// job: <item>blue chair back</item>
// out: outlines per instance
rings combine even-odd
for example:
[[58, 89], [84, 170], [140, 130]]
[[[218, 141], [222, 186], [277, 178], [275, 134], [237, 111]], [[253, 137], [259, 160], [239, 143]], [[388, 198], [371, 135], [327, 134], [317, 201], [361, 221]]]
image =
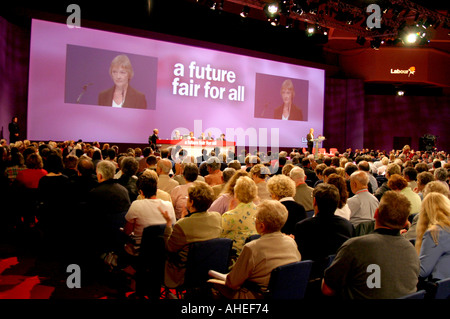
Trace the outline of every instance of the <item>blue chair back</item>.
[[231, 255], [232, 245], [233, 241], [228, 238], [215, 238], [213, 239], [190, 244], [187, 260], [184, 284], [186, 288], [203, 286], [210, 277], [208, 274], [209, 270], [214, 270], [221, 273], [228, 273], [228, 268]]
[[435, 299], [450, 299], [450, 278], [445, 278], [447, 279], [443, 279], [436, 282], [437, 287], [435, 297]]
[[286, 265], [280, 266], [272, 270], [268, 288], [268, 295], [270, 299], [294, 299], [296, 300], [304, 298], [310, 275], [311, 268], [313, 263], [311, 260], [306, 260], [288, 264]]
[[424, 299], [426, 292], [425, 290], [420, 290], [415, 292], [404, 296], [397, 299]]

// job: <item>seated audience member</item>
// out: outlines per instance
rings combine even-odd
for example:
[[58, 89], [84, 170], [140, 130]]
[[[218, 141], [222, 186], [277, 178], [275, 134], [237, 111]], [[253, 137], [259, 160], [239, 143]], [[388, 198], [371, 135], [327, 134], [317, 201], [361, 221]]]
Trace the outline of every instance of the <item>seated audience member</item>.
[[234, 188], [234, 194], [237, 204], [235, 208], [226, 212], [222, 216], [222, 227], [223, 231], [221, 237], [228, 238], [233, 240], [233, 249], [235, 253], [235, 256], [239, 256], [246, 239], [250, 236], [256, 234], [256, 231], [253, 219], [257, 207], [253, 201], [255, 200], [257, 193], [256, 183], [247, 176], [243, 176], [238, 179]]
[[206, 162], [206, 165], [208, 173], [205, 177], [205, 181], [208, 185], [213, 186], [218, 185], [223, 183], [222, 175], [223, 175], [222, 171], [220, 170], [221, 164], [218, 157], [212, 156], [214, 157], [210, 157]]
[[186, 205], [188, 194], [188, 190], [191, 185], [196, 181], [199, 173], [197, 165], [194, 163], [188, 163], [184, 165], [183, 171], [183, 175], [185, 182], [181, 185], [175, 187], [170, 194], [175, 211], [176, 219], [182, 218], [182, 212], [186, 209]]
[[304, 260], [308, 259], [319, 262], [313, 272], [314, 276], [322, 277], [325, 259], [330, 255], [334, 255], [339, 247], [348, 239], [354, 236], [354, 229], [352, 224], [347, 220], [339, 216], [335, 215], [340, 199], [339, 191], [333, 184], [323, 183], [314, 188], [313, 197], [314, 217], [305, 219], [296, 224], [294, 234], [298, 248]]
[[127, 189], [118, 183], [118, 180], [114, 178], [116, 167], [110, 160], [103, 160], [97, 164], [96, 174], [99, 184], [89, 192], [87, 203], [89, 214], [86, 218], [89, 218], [90, 231], [85, 235], [90, 237], [92, 246], [89, 248], [93, 249], [92, 253], [98, 257], [103, 253], [122, 250], [125, 243], [123, 234], [119, 229], [124, 227], [126, 222], [125, 217], [131, 203]]
[[235, 174], [236, 170], [233, 168], [226, 167], [223, 171], [222, 178], [222, 182], [223, 183], [212, 186], [213, 190], [215, 195], [214, 200], [218, 198], [224, 189], [225, 186], [234, 174]]
[[149, 155], [146, 160], [146, 165], [147, 165], [146, 169], [152, 170], [156, 172], [158, 159], [157, 158], [155, 155]]
[[73, 155], [68, 155], [64, 160], [64, 168], [62, 173], [65, 175], [70, 179], [73, 177], [78, 175], [77, 168], [78, 161], [78, 157]]
[[[234, 266], [230, 272], [226, 275], [226, 281], [214, 286], [221, 296], [230, 299], [259, 299], [263, 298], [262, 291], [268, 286], [272, 270], [280, 266], [300, 261], [301, 257], [294, 240], [280, 231], [287, 218], [287, 209], [277, 201], [271, 200], [266, 200], [259, 205], [255, 214], [255, 227], [257, 232], [261, 237], [244, 245], [243, 249]], [[253, 289], [250, 287], [259, 287], [260, 289]]]
[[138, 160], [139, 161], [139, 165], [138, 172], [139, 173], [143, 172], [147, 167], [147, 159], [152, 153], [152, 149], [149, 147], [145, 147], [142, 152], [143, 157]]
[[139, 167], [139, 163], [134, 156], [125, 156], [121, 161], [121, 167], [122, 175], [118, 178], [118, 183], [123, 186], [127, 189], [129, 193], [130, 201], [132, 202], [136, 199], [139, 194], [139, 192], [136, 184], [138, 179], [136, 175]]
[[242, 167], [241, 163], [237, 160], [233, 160], [228, 163], [228, 167], [233, 168], [237, 171], [241, 170], [242, 168]]
[[377, 175], [385, 175], [385, 172], [389, 163], [389, 158], [385, 156], [381, 158], [381, 166], [378, 167], [377, 171]]
[[418, 174], [416, 169], [412, 167], [406, 167], [403, 171], [403, 176], [406, 180], [408, 182], [408, 186], [414, 191], [417, 187], [417, 176]]
[[73, 177], [70, 181], [71, 194], [72, 194], [77, 207], [80, 209], [85, 209], [88, 194], [90, 191], [92, 189], [98, 185], [98, 183], [95, 171], [93, 160], [88, 157], [82, 157], [78, 159], [77, 168], [77, 176]]
[[359, 170], [366, 172], [369, 178], [369, 184], [370, 186], [368, 188], [370, 193], [371, 191], [372, 195], [377, 190], [378, 186], [378, 183], [375, 177], [372, 175], [370, 165], [368, 161], [362, 160], [364, 161], [360, 161], [357, 166]]
[[266, 179], [269, 177], [270, 173], [270, 169], [265, 166], [262, 164], [255, 164], [250, 170], [249, 175], [256, 184], [257, 187], [258, 201], [260, 203], [265, 200], [271, 199], [270, 193], [269, 192], [267, 188], [267, 184]]
[[347, 186], [344, 178], [343, 177], [336, 174], [331, 174], [328, 179], [327, 183], [333, 185], [337, 187], [339, 191], [340, 198], [337, 209], [336, 208], [335, 215], [336, 215], [348, 220], [350, 220], [351, 211], [347, 203], [348, 197]]
[[424, 198], [417, 226], [417, 238], [415, 243], [415, 247], [420, 259], [420, 278], [421, 284], [425, 284], [424, 281], [433, 282], [443, 279], [450, 278], [450, 199], [446, 196], [440, 193], [435, 192], [431, 192]]
[[323, 171], [327, 168], [326, 164], [321, 163], [323, 164], [318, 164], [314, 170], [317, 177], [317, 178], [316, 182], [315, 182], [313, 187], [315, 188], [318, 184], [323, 183]]
[[448, 172], [446, 168], [440, 167], [433, 172], [436, 181], [439, 181], [449, 187], [448, 180]]
[[427, 171], [423, 171], [425, 172], [422, 172], [417, 175], [417, 186], [414, 190], [414, 192], [418, 194], [420, 197], [422, 201], [423, 199], [423, 190], [428, 183], [434, 181], [434, 175], [431, 173]]
[[291, 163], [288, 163], [284, 165], [282, 169], [281, 174], [288, 176], [289, 176], [290, 172], [294, 167], [295, 166]]
[[[445, 196], [450, 198], [450, 192], [448, 188], [442, 183], [437, 181], [431, 181], [427, 183], [423, 190], [424, 199], [429, 193], [434, 192], [440, 193]], [[412, 220], [402, 232], [402, 235], [409, 240], [416, 239], [417, 235], [417, 226], [420, 215], [420, 211], [418, 215], [417, 213]], [[425, 173], [427, 172], [422, 172]]]
[[417, 171], [418, 175], [419, 174], [422, 172], [427, 172], [429, 171], [428, 166], [426, 163], [427, 162], [421, 162], [417, 163], [414, 167]]
[[322, 174], [323, 178], [323, 182], [326, 183], [328, 179], [328, 177], [332, 174], [336, 174], [337, 172], [336, 168], [334, 167], [328, 167], [326, 168], [325, 168]]
[[150, 175], [142, 174], [137, 181], [137, 188], [144, 199], [133, 201], [125, 217], [127, 222], [124, 228], [125, 234], [132, 235], [133, 242], [127, 244], [125, 247], [126, 252], [134, 256], [138, 255], [143, 232], [144, 228], [148, 226], [166, 224], [166, 220], [162, 215], [160, 211], [163, 210], [169, 214], [172, 224], [175, 224], [176, 220], [175, 212], [171, 203], [157, 198], [156, 196], [157, 188], [157, 180], [154, 175]]
[[306, 177], [305, 173], [303, 169], [299, 167], [294, 167], [290, 173], [290, 177], [294, 182], [296, 186], [296, 191], [294, 196], [294, 200], [298, 203], [304, 207], [305, 211], [313, 211], [313, 204], [312, 193], [314, 189], [312, 187], [308, 186], [305, 179]]
[[[188, 156], [183, 159], [181, 163], [175, 163], [175, 173], [173, 177], [173, 179], [179, 183], [179, 185], [183, 185], [187, 183], [183, 175], [184, 167], [188, 164], [193, 164], [197, 165], [193, 156]], [[205, 182], [205, 181], [204, 177], [200, 175], [200, 171], [199, 173], [196, 180], [196, 181], [200, 181]]]
[[369, 193], [368, 188], [368, 177], [366, 173], [362, 171], [355, 171], [350, 177], [350, 183], [352, 191], [355, 195], [353, 197], [349, 198], [347, 202], [351, 212], [350, 219], [349, 219], [353, 226], [357, 227], [360, 223], [365, 222], [373, 221], [375, 212], [378, 207], [379, 203], [378, 199], [373, 195]]
[[408, 185], [407, 181], [401, 175], [395, 174], [389, 178], [388, 185], [388, 187], [392, 190], [396, 191], [400, 191], [401, 193], [407, 197], [411, 204], [411, 208], [410, 215], [413, 215], [419, 213], [421, 204], [421, 200], [419, 195], [413, 192], [413, 191]]
[[[165, 191], [162, 190], [158, 188], [157, 190], [157, 194], [156, 195], [159, 199], [167, 201], [172, 202], [171, 195]], [[155, 170], [149, 169], [147, 169], [143, 171], [141, 175], [145, 174], [154, 176], [157, 180], [158, 181], [159, 181], [159, 177]], [[144, 198], [140, 193], [137, 198], [138, 199], [142, 199]]]
[[41, 156], [37, 153], [33, 153], [28, 156], [25, 160], [25, 162], [27, 169], [19, 171], [16, 178], [16, 182], [25, 187], [31, 189], [38, 189], [39, 180], [44, 176], [49, 173], [43, 169], [43, 160]]
[[288, 210], [288, 215], [287, 220], [281, 231], [286, 234], [289, 235], [294, 233], [295, 225], [300, 221], [307, 218], [306, 212], [304, 207], [300, 204], [295, 201], [293, 197], [295, 194], [296, 189], [294, 181], [289, 177], [282, 174], [279, 174], [272, 177], [268, 180], [267, 186], [272, 199], [280, 201]]
[[378, 201], [380, 200], [384, 193], [385, 192], [389, 190], [388, 183], [390, 176], [394, 175], [395, 174], [401, 175], [401, 168], [398, 164], [392, 163], [388, 164], [388, 165], [386, 169], [385, 176], [387, 180], [378, 188], [374, 194]]
[[389, 191], [384, 193], [375, 215], [376, 224], [374, 232], [370, 234], [349, 239], [338, 249], [335, 259], [325, 271], [322, 283], [322, 292], [327, 296], [337, 296], [342, 299], [395, 299], [416, 292], [419, 272], [419, 258], [414, 248], [409, 241], [399, 235], [399, 231], [406, 224], [410, 209], [410, 203], [404, 195], [398, 192]]
[[237, 203], [235, 199], [234, 192], [234, 188], [238, 179], [243, 176], [247, 176], [248, 178], [248, 174], [245, 170], [241, 170], [236, 172], [225, 186], [223, 191], [221, 195], [215, 200], [209, 209], [209, 211], [215, 211], [220, 213], [221, 215], [227, 211], [231, 210], [236, 207]]
[[167, 223], [164, 235], [168, 254], [165, 270], [165, 285], [169, 288], [175, 288], [184, 283], [185, 267], [190, 243], [209, 240], [215, 238], [219, 238], [222, 232], [221, 221], [221, 216], [216, 212], [207, 212], [213, 200], [214, 194], [212, 189], [207, 183], [195, 181], [188, 189], [188, 197], [186, 207], [189, 214], [178, 220], [172, 228], [172, 220], [167, 211], [161, 211]]
[[358, 171], [357, 165], [350, 162], [351, 163], [347, 163], [344, 169], [345, 171], [345, 178], [347, 186], [347, 190], [349, 195], [348, 197], [350, 198], [354, 196], [354, 194], [351, 189], [350, 182], [350, 177], [354, 172]]
[[318, 180], [317, 176], [315, 172], [312, 168], [310, 159], [307, 157], [306, 157], [301, 160], [301, 167], [304, 169], [306, 177], [306, 180], [305, 180], [308, 185], [308, 186], [313, 187], [317, 181]]
[[8, 180], [9, 184], [11, 184], [16, 180], [17, 174], [21, 171], [26, 169], [27, 167], [26, 168], [24, 157], [22, 153], [20, 153], [16, 148], [17, 152], [11, 152], [11, 158], [10, 162], [6, 164], [5, 174]]
[[173, 189], [180, 184], [169, 176], [169, 175], [172, 168], [172, 162], [168, 159], [162, 158], [158, 161], [156, 171], [158, 175], [158, 188], [170, 194]]
[[38, 189], [38, 195], [40, 204], [38, 218], [40, 226], [44, 234], [46, 240], [46, 244], [50, 244], [57, 245], [60, 249], [65, 239], [65, 230], [68, 225], [70, 215], [67, 210], [61, 209], [67, 204], [66, 200], [69, 184], [69, 178], [61, 173], [64, 169], [62, 157], [53, 151], [47, 158], [47, 166], [48, 174], [44, 176], [39, 180]]

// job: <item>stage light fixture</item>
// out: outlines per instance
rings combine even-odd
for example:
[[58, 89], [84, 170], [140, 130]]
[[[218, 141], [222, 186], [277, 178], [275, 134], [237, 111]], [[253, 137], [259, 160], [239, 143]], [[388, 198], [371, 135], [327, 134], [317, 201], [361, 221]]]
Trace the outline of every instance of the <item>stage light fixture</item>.
[[250, 8], [248, 6], [244, 6], [240, 14], [241, 17], [246, 18], [248, 15], [250, 11]]
[[397, 96], [404, 96], [405, 92], [402, 90], [398, 90], [397, 92]]
[[417, 37], [418, 37], [417, 33], [409, 33], [406, 37], [406, 41], [408, 44], [412, 44], [416, 42], [417, 41]]

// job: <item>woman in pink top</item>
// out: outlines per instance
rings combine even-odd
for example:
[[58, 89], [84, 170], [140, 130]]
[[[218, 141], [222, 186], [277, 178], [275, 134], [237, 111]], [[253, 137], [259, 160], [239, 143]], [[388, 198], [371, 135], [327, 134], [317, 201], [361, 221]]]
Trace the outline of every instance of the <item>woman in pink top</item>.
[[37, 189], [39, 184], [40, 179], [49, 173], [43, 168], [43, 161], [40, 155], [35, 153], [29, 155], [26, 159], [26, 163], [27, 169], [20, 171], [15, 180], [26, 188]]

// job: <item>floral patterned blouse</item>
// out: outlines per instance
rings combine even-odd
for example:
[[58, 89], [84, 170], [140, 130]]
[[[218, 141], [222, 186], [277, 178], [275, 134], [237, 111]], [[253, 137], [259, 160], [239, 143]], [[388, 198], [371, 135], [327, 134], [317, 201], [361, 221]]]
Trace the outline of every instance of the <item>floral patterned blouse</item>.
[[244, 245], [247, 238], [252, 235], [257, 234], [255, 227], [255, 223], [253, 218], [256, 212], [257, 206], [252, 202], [248, 203], [240, 203], [232, 210], [225, 212], [222, 216], [222, 229], [223, 227], [222, 237], [229, 238], [233, 240], [233, 247], [236, 251], [237, 256], [239, 255]]

